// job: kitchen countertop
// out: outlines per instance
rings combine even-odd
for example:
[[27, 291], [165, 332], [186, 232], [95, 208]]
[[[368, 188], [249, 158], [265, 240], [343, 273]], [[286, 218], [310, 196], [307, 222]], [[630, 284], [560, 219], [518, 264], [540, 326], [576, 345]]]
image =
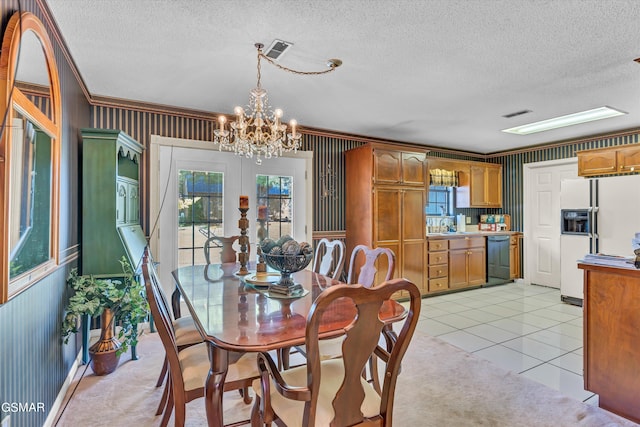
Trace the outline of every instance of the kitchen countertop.
[[427, 233], [426, 236], [428, 238], [441, 238], [464, 237], [484, 236], [505, 235], [512, 235], [523, 234], [518, 231], [466, 231], [464, 232], [455, 232], [433, 233]]

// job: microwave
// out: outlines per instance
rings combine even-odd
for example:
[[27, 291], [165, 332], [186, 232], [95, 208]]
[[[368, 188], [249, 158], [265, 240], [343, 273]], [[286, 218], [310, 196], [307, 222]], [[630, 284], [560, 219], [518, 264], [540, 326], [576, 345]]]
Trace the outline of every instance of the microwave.
[[589, 235], [591, 228], [591, 209], [561, 209], [561, 234], [585, 235]]

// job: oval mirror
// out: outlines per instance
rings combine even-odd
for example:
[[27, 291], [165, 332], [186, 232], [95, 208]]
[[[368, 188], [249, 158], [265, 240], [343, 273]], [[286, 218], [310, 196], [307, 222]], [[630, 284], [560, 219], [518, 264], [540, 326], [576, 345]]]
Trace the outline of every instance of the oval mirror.
[[0, 140], [0, 200], [5, 214], [0, 224], [0, 233], [2, 244], [0, 251], [0, 303], [17, 294], [54, 270], [58, 262], [58, 212], [61, 105], [59, 79], [51, 42], [43, 25], [35, 15], [25, 12], [14, 14], [8, 22], [3, 39], [0, 60], [0, 112], [5, 120]]

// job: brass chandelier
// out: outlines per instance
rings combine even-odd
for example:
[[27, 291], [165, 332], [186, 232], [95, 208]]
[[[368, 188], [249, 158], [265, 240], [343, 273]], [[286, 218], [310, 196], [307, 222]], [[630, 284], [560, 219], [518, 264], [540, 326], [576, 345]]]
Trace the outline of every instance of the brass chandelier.
[[218, 126], [214, 131], [214, 144], [218, 144], [219, 150], [232, 151], [236, 154], [251, 158], [256, 154], [256, 163], [261, 165], [261, 157], [268, 158], [281, 156], [283, 152], [296, 151], [300, 146], [301, 134], [296, 131], [297, 122], [292, 119], [289, 123], [290, 131], [282, 121], [283, 111], [278, 108], [272, 111], [268, 103], [267, 91], [261, 87], [261, 59], [264, 59], [276, 67], [295, 74], [310, 75], [330, 73], [343, 63], [338, 59], [331, 59], [327, 61], [328, 70], [313, 72], [298, 71], [287, 68], [276, 63], [262, 52], [263, 44], [256, 42], [257, 56], [257, 85], [250, 93], [249, 104], [245, 108], [238, 106], [234, 108], [235, 120], [230, 122], [228, 130], [226, 125], [227, 119], [223, 114], [218, 117]]

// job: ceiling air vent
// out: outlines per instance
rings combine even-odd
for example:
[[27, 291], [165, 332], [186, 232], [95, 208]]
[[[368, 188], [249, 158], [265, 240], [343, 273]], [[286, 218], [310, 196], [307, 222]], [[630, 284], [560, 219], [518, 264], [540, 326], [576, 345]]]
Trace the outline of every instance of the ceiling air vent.
[[507, 118], [512, 118], [521, 115], [526, 114], [532, 112], [531, 110], [522, 110], [520, 111], [519, 111], [507, 114], [502, 116], [502, 117]]
[[266, 56], [274, 60], [278, 59], [294, 44], [292, 43], [281, 40], [275, 39], [273, 42], [265, 52]]

